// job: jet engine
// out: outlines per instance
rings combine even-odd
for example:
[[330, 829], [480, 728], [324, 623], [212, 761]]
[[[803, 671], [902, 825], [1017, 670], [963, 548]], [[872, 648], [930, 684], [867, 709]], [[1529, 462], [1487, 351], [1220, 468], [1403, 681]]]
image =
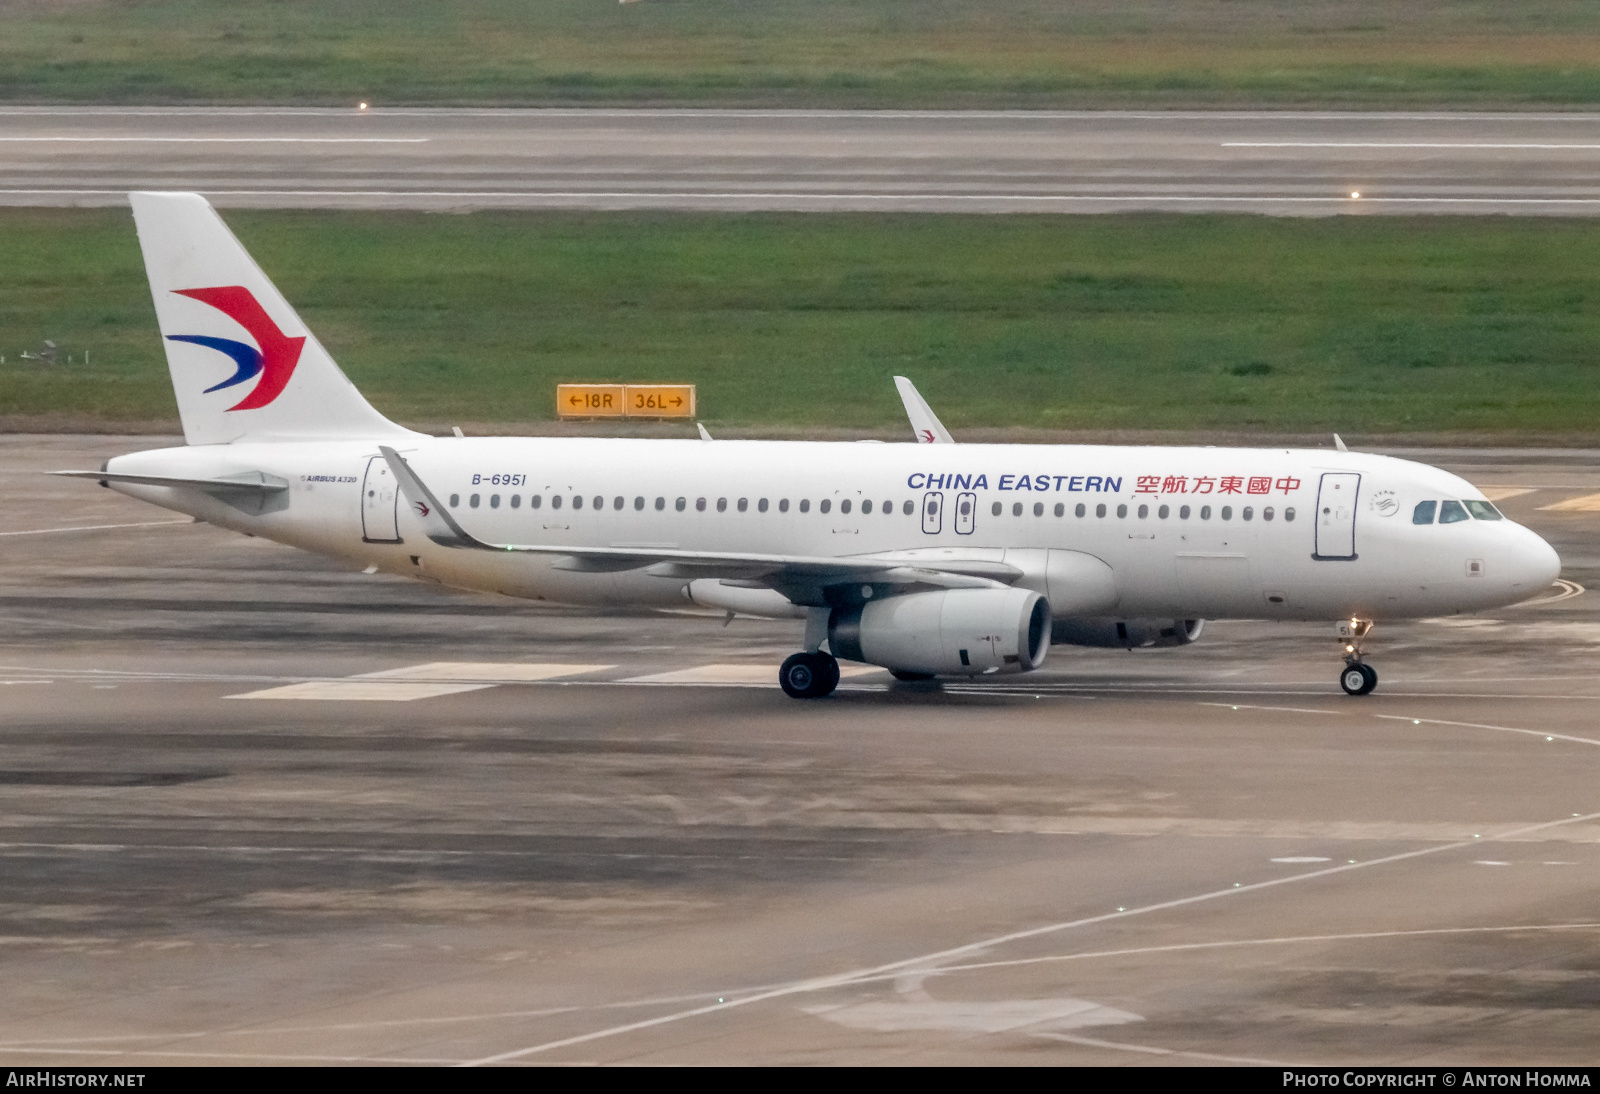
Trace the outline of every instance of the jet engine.
[[1051, 643], [1106, 648], [1161, 648], [1187, 645], [1199, 638], [1205, 620], [1193, 619], [1118, 619], [1101, 617], [1056, 620], [1052, 626]]
[[1047, 655], [1051, 629], [1049, 601], [1035, 591], [1017, 588], [953, 589], [906, 594], [833, 610], [829, 624], [829, 646], [835, 657], [878, 665], [905, 673], [971, 675], [995, 672], [1023, 672], [1039, 667]]

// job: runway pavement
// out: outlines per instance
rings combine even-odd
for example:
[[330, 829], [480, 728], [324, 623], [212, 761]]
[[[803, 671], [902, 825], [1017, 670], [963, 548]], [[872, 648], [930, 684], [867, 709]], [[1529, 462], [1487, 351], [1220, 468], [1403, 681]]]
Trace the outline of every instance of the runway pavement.
[[534, 110], [356, 109], [182, 108], [11, 108], [0, 111], [1, 203], [17, 205], [118, 205], [129, 189], [198, 189], [225, 206], [452, 209], [523, 208], [1009, 212], [1219, 211], [1295, 215], [1434, 213], [1591, 215], [1600, 211], [1600, 114], [1196, 112], [906, 112], [571, 109]]
[[1340, 694], [1331, 626], [1212, 624], [1191, 648], [1133, 653], [1056, 648], [1040, 674], [944, 689], [902, 686], [864, 670], [826, 702], [786, 700], [771, 675], [799, 638], [791, 624], [547, 608], [355, 572], [273, 544], [182, 521], [85, 482], [37, 474], [163, 443], [160, 438], [0, 437], [0, 864], [0, 1060], [12, 1065], [299, 1062], [634, 1063], [1590, 1063], [1600, 1033], [1600, 731], [1600, 612], [1582, 588], [1600, 581], [1600, 463], [1595, 452], [1439, 451], [1418, 454], [1469, 476], [1563, 551], [1566, 582], [1527, 607], [1378, 629], [1372, 652], [1383, 683], [1367, 700]]

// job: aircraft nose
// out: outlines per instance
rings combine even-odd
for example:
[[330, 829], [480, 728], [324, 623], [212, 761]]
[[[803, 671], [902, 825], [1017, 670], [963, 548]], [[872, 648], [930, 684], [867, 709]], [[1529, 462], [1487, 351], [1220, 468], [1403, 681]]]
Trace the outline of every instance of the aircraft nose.
[[1520, 540], [1514, 553], [1513, 565], [1517, 578], [1517, 583], [1531, 596], [1546, 588], [1559, 577], [1561, 570], [1561, 561], [1555, 549], [1541, 537], [1530, 530], [1522, 527]]

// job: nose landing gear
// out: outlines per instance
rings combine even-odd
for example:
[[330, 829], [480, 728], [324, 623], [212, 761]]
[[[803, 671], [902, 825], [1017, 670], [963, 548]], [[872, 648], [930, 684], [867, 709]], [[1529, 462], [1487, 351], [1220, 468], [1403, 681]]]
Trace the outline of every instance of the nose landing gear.
[[835, 691], [840, 678], [840, 673], [837, 660], [829, 654], [818, 651], [794, 653], [782, 663], [779, 673], [779, 682], [784, 692], [792, 698], [822, 698]]
[[1344, 645], [1344, 658], [1345, 666], [1340, 673], [1340, 685], [1348, 695], [1361, 696], [1371, 693], [1378, 683], [1377, 671], [1363, 660], [1363, 641], [1372, 628], [1372, 621], [1352, 619], [1339, 621], [1338, 634]]

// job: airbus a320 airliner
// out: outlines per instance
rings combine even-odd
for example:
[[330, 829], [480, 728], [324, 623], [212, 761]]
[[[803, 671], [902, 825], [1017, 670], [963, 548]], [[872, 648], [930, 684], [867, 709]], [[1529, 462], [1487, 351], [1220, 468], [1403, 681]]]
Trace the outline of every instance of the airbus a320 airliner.
[[[97, 471], [67, 471], [172, 511], [365, 566], [467, 589], [581, 605], [704, 606], [733, 613], [804, 620], [803, 646], [779, 668], [780, 686], [797, 699], [826, 696], [838, 685], [838, 658], [884, 667], [903, 680], [1025, 672], [1041, 666], [1052, 642], [1107, 647], [1178, 646], [1195, 640], [1205, 618], [1341, 621], [1348, 636], [1339, 682], [1348, 694], [1368, 694], [1378, 679], [1360, 644], [1372, 622], [1472, 612], [1528, 600], [1558, 577], [1559, 557], [1538, 535], [1508, 520], [1463, 478], [1418, 463], [1342, 450], [606, 439], [429, 437], [390, 423], [366, 402], [208, 204], [195, 193], [135, 193], [130, 196], [187, 446], [117, 456]], [[901, 383], [920, 438], [951, 440], [912, 388]]]

